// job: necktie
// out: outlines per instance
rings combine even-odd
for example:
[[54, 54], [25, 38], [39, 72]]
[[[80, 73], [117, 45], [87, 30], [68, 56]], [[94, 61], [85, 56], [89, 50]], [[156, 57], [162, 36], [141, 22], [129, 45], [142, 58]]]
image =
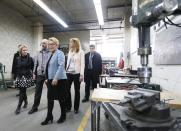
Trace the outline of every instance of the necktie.
[[92, 69], [92, 58], [93, 54], [91, 53], [90, 52], [89, 58], [89, 62], [88, 69]]

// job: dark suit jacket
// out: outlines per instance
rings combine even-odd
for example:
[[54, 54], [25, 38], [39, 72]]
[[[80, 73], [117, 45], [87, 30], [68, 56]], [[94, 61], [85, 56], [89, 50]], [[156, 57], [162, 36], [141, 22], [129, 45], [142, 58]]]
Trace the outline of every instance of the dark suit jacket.
[[[92, 60], [93, 70], [92, 68], [93, 72], [93, 74], [96, 78], [97, 77], [102, 73], [102, 59], [100, 54], [96, 52], [95, 51], [93, 58], [92, 56]], [[90, 52], [86, 54], [85, 55], [85, 69], [84, 73], [85, 75], [85, 80], [86, 78], [88, 69], [89, 59]]]

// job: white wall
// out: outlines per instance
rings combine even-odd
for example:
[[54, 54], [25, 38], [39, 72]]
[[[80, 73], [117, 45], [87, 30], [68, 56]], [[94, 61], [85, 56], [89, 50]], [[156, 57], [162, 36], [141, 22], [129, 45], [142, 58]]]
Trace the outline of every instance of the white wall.
[[12, 63], [13, 56], [14, 54], [17, 50], [17, 45], [23, 43], [27, 44], [29, 46], [29, 50], [31, 54], [32, 52], [33, 32], [31, 27], [31, 23], [29, 23], [22, 15], [15, 11], [11, 9], [4, 5], [0, 2], [0, 62], [4, 64], [6, 67], [6, 77], [10, 77], [10, 75]]
[[[149, 57], [149, 64], [148, 66], [152, 67], [152, 75], [151, 82], [155, 83], [160, 84], [162, 88], [166, 89], [175, 93], [176, 94], [181, 95], [181, 65], [156, 65], [153, 63], [153, 59], [154, 61], [153, 55], [151, 55]], [[130, 63], [133, 67], [133, 69], [137, 69], [138, 66], [140, 66], [140, 56], [137, 55], [138, 39], [138, 35], [137, 30], [132, 28], [131, 33], [132, 33], [131, 44], [131, 52]], [[155, 37], [155, 32], [152, 26], [151, 33], [151, 39], [152, 53], [153, 54], [154, 53]]]
[[34, 22], [33, 29], [33, 36], [34, 40], [33, 41], [34, 44], [33, 49], [33, 55], [36, 55], [37, 51], [40, 51], [41, 49], [41, 48], [40, 44], [43, 38], [43, 24], [40, 22], [36, 22], [35, 24]]
[[59, 39], [61, 45], [69, 44], [69, 39], [75, 37], [79, 38], [80, 40], [82, 49], [86, 52], [90, 51], [89, 50], [90, 35], [90, 31], [74, 31], [70, 32], [66, 32], [52, 33], [48, 33], [44, 34], [44, 38], [55, 37]]

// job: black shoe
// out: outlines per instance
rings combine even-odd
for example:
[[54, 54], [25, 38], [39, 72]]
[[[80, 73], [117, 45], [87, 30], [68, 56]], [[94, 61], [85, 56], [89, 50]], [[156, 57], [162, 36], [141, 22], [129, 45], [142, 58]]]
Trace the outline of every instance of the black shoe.
[[85, 98], [82, 100], [82, 103], [88, 102], [90, 100]]
[[77, 114], [80, 112], [78, 110], [74, 110], [74, 113]]
[[47, 117], [42, 123], [41, 121], [41, 125], [47, 125], [49, 122], [49, 120], [52, 124], [53, 122], [53, 116], [49, 117]]
[[58, 124], [59, 122], [59, 124], [64, 122], [66, 119], [66, 115], [62, 115], [64, 116], [61, 116], [57, 122]]
[[18, 106], [16, 110], [15, 111], [16, 116], [17, 115], [21, 113], [20, 112], [21, 108], [19, 107]]
[[38, 111], [38, 109], [36, 108], [34, 109], [33, 107], [28, 113], [28, 114], [32, 114]]
[[27, 99], [24, 104], [23, 108], [27, 108], [28, 103]]

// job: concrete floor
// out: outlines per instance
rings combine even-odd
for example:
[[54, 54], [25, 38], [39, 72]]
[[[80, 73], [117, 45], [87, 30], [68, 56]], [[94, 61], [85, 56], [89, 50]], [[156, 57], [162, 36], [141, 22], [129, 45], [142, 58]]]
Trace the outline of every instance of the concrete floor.
[[[67, 120], [62, 124], [57, 124], [56, 122], [57, 120], [60, 116], [60, 109], [59, 104], [56, 100], [55, 102], [54, 111], [53, 109], [54, 120], [53, 124], [50, 124], [45, 126], [41, 126], [40, 123], [45, 119], [47, 111], [46, 107], [47, 105], [46, 94], [47, 90], [46, 87], [44, 87], [42, 95], [41, 103], [39, 107], [39, 111], [31, 115], [28, 115], [28, 111], [30, 110], [33, 103], [34, 97], [34, 88], [29, 88], [28, 91], [28, 100], [29, 104], [27, 109], [22, 109], [21, 113], [19, 115], [15, 115], [14, 112], [16, 108], [18, 101], [18, 97], [16, 97], [16, 95], [18, 91], [15, 89], [9, 89], [6, 91], [0, 91], [0, 106], [1, 104], [0, 111], [0, 131], [61, 131], [79, 131], [78, 128], [86, 111], [87, 111], [90, 106], [90, 102], [84, 104], [81, 102], [80, 105], [80, 110], [79, 114], [74, 114], [73, 110], [69, 113], [67, 113]], [[112, 127], [114, 127], [109, 121], [105, 119], [103, 110], [101, 110], [101, 131], [117, 131]], [[91, 130], [90, 125], [91, 127], [90, 116], [86, 125], [84, 131], [89, 131]], [[84, 84], [82, 84], [81, 87], [81, 100], [84, 96]], [[74, 91], [72, 87], [72, 96], [74, 93]]]

